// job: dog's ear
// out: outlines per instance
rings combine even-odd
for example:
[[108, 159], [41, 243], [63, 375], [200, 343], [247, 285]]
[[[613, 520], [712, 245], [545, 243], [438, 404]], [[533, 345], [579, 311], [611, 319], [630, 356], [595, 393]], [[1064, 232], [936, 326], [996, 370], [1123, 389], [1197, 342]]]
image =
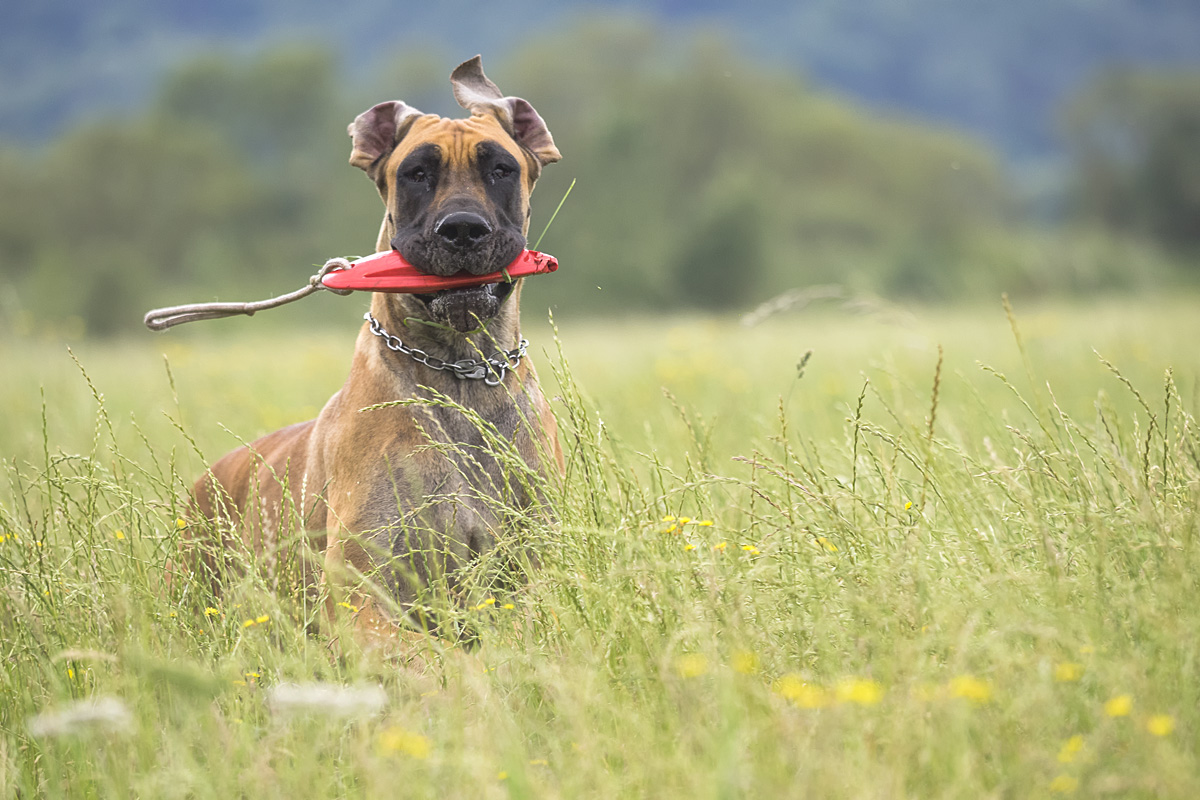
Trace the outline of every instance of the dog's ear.
[[544, 121], [530, 103], [523, 99], [515, 97], [505, 97], [497, 86], [487, 78], [482, 69], [481, 56], [477, 56], [460, 64], [451, 75], [454, 97], [460, 105], [473, 113], [489, 114], [495, 117], [514, 138], [518, 142], [536, 156], [542, 165], [560, 161], [561, 156]]
[[366, 171], [382, 156], [390, 152], [421, 112], [400, 101], [388, 101], [377, 105], [358, 115], [348, 127], [348, 132], [352, 139], [353, 147], [349, 163]]

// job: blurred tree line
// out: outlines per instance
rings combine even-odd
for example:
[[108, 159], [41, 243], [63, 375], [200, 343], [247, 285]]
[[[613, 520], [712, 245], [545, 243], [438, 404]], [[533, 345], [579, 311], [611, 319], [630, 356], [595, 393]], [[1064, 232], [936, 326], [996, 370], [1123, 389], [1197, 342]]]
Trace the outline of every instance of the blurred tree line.
[[1075, 162], [1075, 199], [1079, 213], [1115, 229], [1156, 239], [1173, 248], [1193, 255], [1200, 251], [1200, 72], [1123, 71], [1105, 73], [1075, 99], [1065, 113], [1065, 128]]
[[245, 53], [307, 36], [346, 56], [345, 65], [360, 79], [379, 66], [371, 55], [433, 44], [454, 57], [483, 51], [492, 61], [552, 39], [581, 14], [642, 17], [678, 27], [708, 21], [761, 60], [782, 64], [872, 106], [897, 109], [974, 132], [1017, 162], [1061, 156], [1054, 130], [1054, 112], [1092, 73], [1108, 64], [1200, 65], [1200, 3], [1190, 0], [1007, 0], [1003, 2], [949, 2], [942, 0], [745, 0], [735, 3], [706, 0], [510, 0], [502, 5], [486, 0], [454, 0], [450, 25], [447, 4], [375, 0], [331, 4], [322, 0], [211, 0], [201, 3], [128, 0], [82, 3], [72, 0], [5, 0], [0, 9], [0, 136], [29, 142], [103, 109], [137, 107], [147, 102], [164, 70], [220, 41]]
[[[535, 197], [533, 241], [574, 178], [578, 183], [541, 246], [563, 263], [556, 276], [527, 283], [527, 312], [539, 315], [548, 305], [574, 314], [676, 309], [741, 310], [799, 285], [836, 282], [858, 291], [935, 300], [1135, 286], [1168, 274], [1158, 250], [1090, 223], [1071, 231], [1035, 231], [1022, 223], [994, 154], [965, 136], [908, 120], [875, 115], [735, 55], [719, 34], [701, 30], [675, 36], [641, 25], [595, 21], [541, 42], [513, 60], [484, 63], [503, 90], [530, 99], [548, 122], [566, 159], [545, 171]], [[350, 147], [344, 128], [355, 114], [381, 99], [400, 98], [427, 112], [458, 115], [446, 76], [460, 57], [411, 51], [350, 87], [330, 51], [294, 45], [251, 58], [220, 53], [192, 62], [166, 79], [154, 103], [142, 113], [85, 124], [36, 150], [10, 147], [0, 152], [0, 313], [16, 329], [41, 328], [77, 318], [92, 335], [136, 329], [147, 308], [190, 301], [255, 299], [296, 288], [329, 256], [368, 253], [383, 209], [369, 180], [347, 163]], [[1160, 106], [1192, 106], [1164, 135], [1139, 129], [1133, 143], [1162, 142], [1152, 159], [1104, 148], [1113, 135], [1105, 114], [1125, 112], [1101, 87], [1073, 107], [1069, 128], [1078, 141], [1083, 215], [1135, 233], [1187, 240], [1187, 224], [1153, 216], [1176, 207], [1173, 200], [1115, 199], [1124, 192], [1153, 192], [1154, 182], [1128, 173], [1196, 163], [1196, 155], [1173, 151], [1196, 120], [1194, 103], [1165, 90]], [[345, 302], [309, 303], [298, 320], [345, 314]], [[1106, 181], [1114, 199], [1101, 202], [1091, 181]], [[1184, 195], [1195, 188], [1194, 173], [1171, 190]], [[1160, 212], [1126, 209], [1128, 203], [1161, 203]], [[1121, 168], [1107, 175], [1104, 165], [1115, 151]]]

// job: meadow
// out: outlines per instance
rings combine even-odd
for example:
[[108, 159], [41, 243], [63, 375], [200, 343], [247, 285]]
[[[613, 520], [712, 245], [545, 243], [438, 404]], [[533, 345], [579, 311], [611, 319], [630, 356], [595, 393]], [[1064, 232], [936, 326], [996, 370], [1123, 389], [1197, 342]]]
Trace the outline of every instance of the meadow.
[[186, 489], [206, 464], [242, 441], [313, 415], [344, 379], [357, 322], [315, 330], [240, 319], [105, 343], [10, 338], [1, 352], [0, 641], [0, 795], [7, 797], [693, 797], [950, 798], [1096, 796], [1191, 798], [1200, 795], [1200, 561], [1195, 540], [1200, 526], [1200, 298], [1188, 296], [952, 309], [824, 302], [747, 327], [733, 319], [679, 315], [547, 324], [525, 309], [530, 349], [559, 416], [567, 473], [547, 486], [558, 520], [526, 532], [542, 559], [520, 588], [505, 588], [487, 558], [467, 575], [471, 603], [440, 606], [477, 634], [474, 649], [435, 638], [408, 664], [347, 648], [337, 656], [295, 593], [249, 575], [219, 599], [163, 574], [179, 543]]

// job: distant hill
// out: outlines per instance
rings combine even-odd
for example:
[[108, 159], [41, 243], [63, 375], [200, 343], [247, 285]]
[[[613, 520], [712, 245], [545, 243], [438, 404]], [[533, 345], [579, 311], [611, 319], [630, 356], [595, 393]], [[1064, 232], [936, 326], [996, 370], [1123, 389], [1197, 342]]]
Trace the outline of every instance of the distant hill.
[[79, 3], [72, 0], [8, 0], [0, 5], [0, 138], [28, 142], [50, 137], [81, 118], [144, 104], [167, 69], [187, 57], [219, 47], [238, 52], [285, 40], [311, 40], [336, 49], [348, 74], [358, 77], [412, 48], [446, 51], [448, 60], [483, 51], [494, 60], [537, 45], [579, 14], [638, 14], [663, 26], [708, 25], [728, 35], [750, 58], [798, 70], [819, 86], [836, 89], [875, 106], [941, 121], [983, 136], [1014, 161], [1045, 156], [1056, 148], [1056, 110], [1065, 96], [1105, 65], [1200, 65], [1200, 3], [1195, 0], [821, 0], [765, 0], [732, 4], [700, 0], [565, 2], [522, 0], [501, 4], [476, 0], [424, 3], [377, 0], [338, 4], [312, 0], [107, 0], [101, 3]]

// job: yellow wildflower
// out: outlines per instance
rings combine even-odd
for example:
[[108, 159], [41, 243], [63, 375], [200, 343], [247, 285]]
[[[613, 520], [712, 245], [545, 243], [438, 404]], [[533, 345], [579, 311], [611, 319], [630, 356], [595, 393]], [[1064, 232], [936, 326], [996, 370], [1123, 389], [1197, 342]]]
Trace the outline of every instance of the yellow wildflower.
[[684, 548], [685, 552], [687, 551], [691, 551], [695, 549], [695, 545], [688, 543], [690, 544], [686, 544]]
[[247, 672], [244, 677], [251, 679], [255, 679], [262, 678], [260, 674], [256, 672]]
[[269, 615], [261, 615], [255, 619], [255, 624], [263, 624], [269, 622]]
[[177, 529], [181, 530], [187, 527], [187, 522], [182, 518], [176, 518], [175, 525]]
[[246, 619], [243, 623], [243, 628], [247, 628], [251, 627], [255, 625], [255, 619]]
[[912, 501], [906, 501], [904, 508], [906, 510], [910, 510], [913, 506], [913, 505]]
[[830, 552], [838, 552], [838, 547], [824, 536], [818, 536], [815, 540], [815, 545], [823, 547]]
[[1164, 737], [1169, 735], [1173, 732], [1175, 723], [1172, 716], [1165, 714], [1156, 714], [1149, 717], [1146, 722], [1146, 728], [1152, 734], [1159, 737]]
[[343, 601], [337, 603], [338, 606], [346, 609], [354, 613], [359, 613], [359, 607], [347, 602]]
[[678, 521], [679, 526], [681, 527], [691, 522], [691, 517], [680, 517]]
[[1079, 781], [1074, 777], [1066, 774], [1059, 774], [1050, 783], [1049, 788], [1052, 793], [1071, 794], [1077, 790]]
[[727, 542], [723, 541], [713, 546], [712, 550], [723, 552], [727, 546]]
[[741, 650], [733, 653], [732, 666], [735, 671], [741, 674], [751, 674], [756, 673], [759, 669], [759, 659], [757, 655], [750, 651]]
[[1106, 702], [1104, 706], [1104, 710], [1105, 714], [1111, 717], [1122, 717], [1127, 716], [1131, 713], [1132, 707], [1132, 697], [1126, 694], [1115, 696]]
[[1084, 744], [1083, 736], [1077, 734], [1066, 740], [1061, 747], [1057, 757], [1058, 762], [1066, 764], [1073, 762], [1079, 753], [1083, 750]]
[[835, 688], [836, 699], [841, 702], [850, 702], [862, 705], [876, 705], [883, 697], [883, 688], [875, 681], [857, 678], [848, 678], [840, 681]]
[[772, 688], [775, 693], [790, 701], [799, 708], [808, 709], [822, 708], [830, 704], [830, 699], [828, 694], [822, 687], [809, 684], [797, 675], [791, 674], [785, 674], [775, 682]]
[[497, 780], [502, 781], [506, 780], [508, 777], [508, 773], [505, 771], [501, 771], [497, 773]]
[[699, 526], [706, 527], [710, 527], [714, 524], [713, 520], [705, 519], [706, 520], [701, 520], [696, 523]]
[[1054, 677], [1057, 682], [1074, 682], [1079, 680], [1084, 670], [1080, 664], [1073, 662], [1061, 662], [1055, 665], [1054, 672]]
[[985, 704], [990, 701], [992, 692], [990, 685], [986, 682], [970, 675], [956, 676], [950, 681], [949, 686], [951, 696], [966, 699], [977, 704]]
[[501, 607], [505, 610], [511, 610], [515, 609], [515, 605], [512, 603], [506, 603]]
[[669, 534], [676, 533], [680, 532], [678, 526], [674, 524], [671, 525], [662, 531], [665, 534]]
[[741, 545], [741, 549], [753, 555], [760, 554], [759, 549], [753, 545], [749, 544]]
[[381, 732], [378, 739], [379, 749], [385, 753], [401, 753], [420, 760], [428, 758], [431, 749], [428, 737], [407, 731], [397, 726], [393, 726]]
[[697, 653], [691, 653], [679, 656], [675, 662], [675, 668], [678, 674], [684, 678], [692, 678], [702, 676], [708, 672], [708, 660], [704, 655]]
[[674, 522], [676, 519], [676, 517], [668, 514], [662, 517], [661, 522], [666, 523]]
[[114, 536], [117, 540], [121, 540], [125, 539], [125, 535], [122, 530], [118, 530], [114, 532]]

